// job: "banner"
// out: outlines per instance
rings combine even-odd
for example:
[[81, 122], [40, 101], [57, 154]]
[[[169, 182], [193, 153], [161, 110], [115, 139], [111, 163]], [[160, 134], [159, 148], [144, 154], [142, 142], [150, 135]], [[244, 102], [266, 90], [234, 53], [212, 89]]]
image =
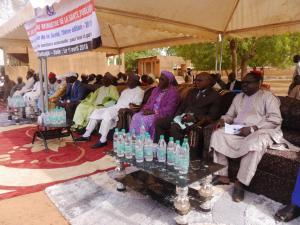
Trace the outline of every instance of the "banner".
[[90, 50], [102, 46], [99, 24], [98, 23], [93, 0], [62, 0], [62, 1], [50, 7], [48, 6], [42, 9], [36, 9], [36, 17], [24, 24], [25, 28], [31, 42], [32, 46], [39, 57], [47, 57], [71, 54]]

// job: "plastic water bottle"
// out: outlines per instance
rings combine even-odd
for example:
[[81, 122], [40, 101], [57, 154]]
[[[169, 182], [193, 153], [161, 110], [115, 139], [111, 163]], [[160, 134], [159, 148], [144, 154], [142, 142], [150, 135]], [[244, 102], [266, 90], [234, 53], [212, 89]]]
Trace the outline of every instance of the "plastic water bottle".
[[132, 148], [132, 154], [134, 157], [135, 153], [135, 149], [136, 139], [135, 129], [133, 129], [131, 130], [131, 134]]
[[174, 165], [175, 155], [175, 147], [174, 138], [172, 137], [170, 137], [169, 140], [167, 147], [167, 164], [170, 165]]
[[180, 151], [180, 171], [178, 171], [182, 174], [186, 174], [188, 173], [190, 157], [189, 156], [190, 152], [189, 154], [189, 147], [188, 140], [185, 138]]
[[117, 156], [120, 157], [124, 157], [125, 147], [124, 139], [123, 136], [123, 132], [119, 132], [118, 138], [117, 151]]
[[179, 156], [181, 148], [180, 143], [180, 141], [178, 140], [176, 140], [175, 149], [174, 165], [174, 169], [179, 170], [180, 168], [180, 154]]
[[144, 156], [146, 161], [149, 161], [147, 162], [153, 161], [153, 152], [152, 147], [153, 143], [151, 139], [149, 134], [147, 132], [145, 136], [144, 147]]
[[115, 153], [117, 152], [118, 140], [118, 136], [119, 132], [118, 128], [115, 128], [115, 131], [113, 137], [113, 149]]
[[131, 135], [132, 134], [128, 133], [125, 140], [125, 158], [128, 159], [132, 159], [132, 144]]
[[146, 129], [143, 123], [142, 124], [140, 128], [140, 135], [145, 135], [146, 131]]
[[144, 160], [144, 146], [141, 136], [138, 136], [135, 144], [135, 154], [136, 162], [138, 163], [142, 163]]
[[162, 162], [165, 163], [166, 161], [166, 147], [167, 149], [166, 143], [164, 139], [164, 135], [160, 135], [160, 139], [158, 145], [158, 149], [157, 156], [158, 162]]

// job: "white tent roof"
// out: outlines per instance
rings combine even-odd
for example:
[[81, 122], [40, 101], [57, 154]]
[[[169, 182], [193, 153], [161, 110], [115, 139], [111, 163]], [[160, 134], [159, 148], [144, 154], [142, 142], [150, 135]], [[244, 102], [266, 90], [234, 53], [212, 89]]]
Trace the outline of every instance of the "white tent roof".
[[[204, 41], [215, 41], [219, 33], [229, 36], [240, 37], [246, 37], [279, 34], [286, 32], [293, 32], [300, 31], [300, 0], [188, 0], [153, 0], [149, 1], [133, 0], [95, 0], [97, 14], [101, 28], [103, 47], [112, 52], [124, 52], [128, 51]], [[24, 22], [32, 18], [34, 14], [33, 5], [29, 1], [26, 6], [19, 10], [17, 14], [0, 27], [0, 38], [17, 39], [29, 40], [23, 27]], [[45, 3], [51, 4], [57, 0], [39, 1], [39, 6], [44, 6]]]

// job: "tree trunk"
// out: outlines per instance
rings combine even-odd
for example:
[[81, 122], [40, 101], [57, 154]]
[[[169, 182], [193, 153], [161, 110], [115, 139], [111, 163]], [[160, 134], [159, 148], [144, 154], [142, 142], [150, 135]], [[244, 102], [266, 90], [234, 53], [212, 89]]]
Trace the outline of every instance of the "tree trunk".
[[233, 40], [230, 40], [230, 47], [232, 62], [232, 72], [233, 72], [237, 75], [238, 75], [237, 72], [237, 44], [235, 39], [231, 39]]
[[248, 57], [242, 57], [241, 60], [241, 80], [247, 73], [247, 69], [248, 63], [247, 63], [249, 59]]

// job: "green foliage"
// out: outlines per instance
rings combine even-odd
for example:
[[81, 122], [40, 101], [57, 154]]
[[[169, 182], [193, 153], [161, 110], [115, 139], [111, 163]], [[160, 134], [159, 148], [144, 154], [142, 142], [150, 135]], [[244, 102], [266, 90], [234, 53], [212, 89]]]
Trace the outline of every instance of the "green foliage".
[[160, 55], [161, 52], [160, 49], [150, 49], [152, 50], [141, 51], [137, 51], [126, 53], [125, 54], [125, 67], [127, 72], [130, 72], [137, 69], [137, 59], [142, 58], [153, 56]]
[[[247, 58], [248, 66], [270, 66], [284, 68], [294, 65], [292, 59], [294, 55], [300, 53], [300, 33], [290, 33], [281, 35], [256, 38], [236, 39], [238, 49], [237, 47], [238, 64], [240, 64], [242, 58]], [[176, 55], [191, 60], [196, 70], [214, 70], [215, 66], [215, 57], [216, 47], [215, 43], [198, 43], [200, 44], [195, 44], [171, 47], [166, 51], [170, 55]], [[231, 69], [231, 54], [229, 46], [229, 40], [225, 38], [223, 45], [223, 56], [222, 69]]]

